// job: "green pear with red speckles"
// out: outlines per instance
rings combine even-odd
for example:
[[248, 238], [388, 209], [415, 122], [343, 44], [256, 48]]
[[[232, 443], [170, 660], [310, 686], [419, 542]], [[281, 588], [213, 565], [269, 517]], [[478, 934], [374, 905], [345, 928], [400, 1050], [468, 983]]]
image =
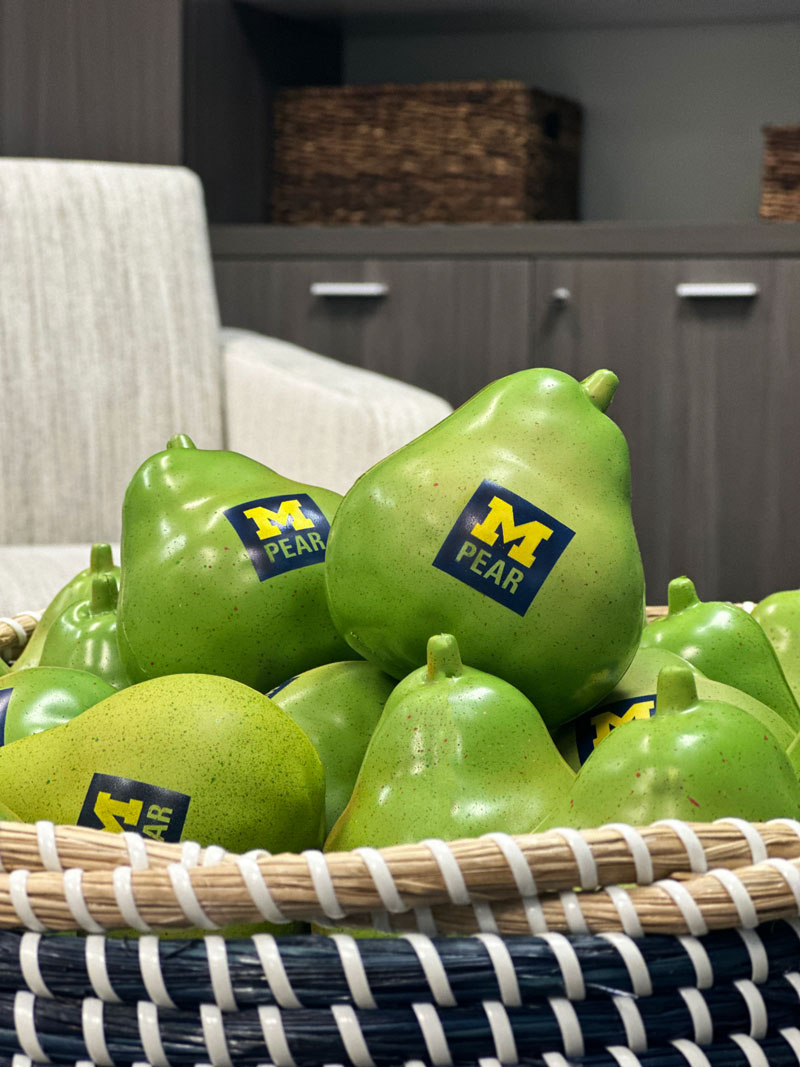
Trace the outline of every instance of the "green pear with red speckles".
[[609, 734], [578, 773], [566, 800], [556, 803], [543, 821], [531, 828], [538, 831], [557, 826], [588, 828], [615, 821], [642, 826], [667, 817], [702, 822], [730, 816], [756, 821], [796, 815], [800, 809], [800, 783], [789, 758], [774, 735], [750, 713], [725, 702], [698, 699], [695, 675], [689, 664], [661, 668], [656, 687], [658, 712], [654, 718], [636, 720]]
[[263, 691], [315, 666], [353, 657], [330, 618], [324, 586], [324, 565], [329, 524], [341, 499], [338, 493], [292, 481], [251, 458], [232, 451], [199, 449], [182, 433], [169, 440], [167, 448], [144, 461], [126, 490], [122, 516], [121, 575], [117, 635], [124, 665], [132, 682], [169, 674], [199, 672], [226, 676]]
[[411, 673], [394, 688], [369, 742], [350, 800], [326, 841], [325, 850], [344, 850], [364, 845], [380, 847], [435, 837], [451, 840], [496, 831], [523, 833], [569, 790], [574, 775], [557, 750], [538, 711], [522, 693], [503, 680], [463, 664], [455, 637], [442, 633], [428, 639], [427, 665]]
[[532, 368], [495, 381], [430, 430], [372, 467], [348, 491], [332, 524], [326, 563], [327, 590], [334, 622], [355, 651], [399, 679], [423, 662], [429, 634], [448, 631], [457, 637], [465, 662], [515, 685], [533, 702], [551, 730], [598, 703], [624, 673], [638, 645], [644, 620], [644, 586], [641, 559], [631, 518], [628, 444], [618, 426], [605, 413], [619, 381], [611, 371], [601, 369], [582, 382], [558, 370]]

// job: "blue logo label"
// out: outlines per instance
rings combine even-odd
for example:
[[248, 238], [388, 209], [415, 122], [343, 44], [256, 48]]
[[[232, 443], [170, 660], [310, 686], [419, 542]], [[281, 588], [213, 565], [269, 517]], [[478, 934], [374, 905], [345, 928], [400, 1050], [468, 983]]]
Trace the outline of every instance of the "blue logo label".
[[9, 702], [13, 692], [13, 688], [0, 689], [0, 746], [5, 745], [5, 728]]
[[99, 773], [93, 775], [76, 824], [117, 833], [126, 830], [160, 841], [175, 842], [180, 840], [191, 798], [187, 795], [168, 788], [113, 775]]
[[575, 728], [576, 734], [576, 743], [580, 764], [584, 764], [596, 747], [612, 730], [637, 719], [649, 719], [656, 714], [656, 694], [650, 694], [601, 706], [578, 721]]
[[309, 495], [300, 493], [293, 496], [278, 496], [253, 500], [227, 509], [225, 514], [244, 545], [260, 582], [288, 571], [324, 561], [329, 528], [329, 522]]
[[574, 535], [574, 531], [524, 498], [485, 479], [464, 508], [435, 558], [433, 565], [524, 617], [534, 598]]

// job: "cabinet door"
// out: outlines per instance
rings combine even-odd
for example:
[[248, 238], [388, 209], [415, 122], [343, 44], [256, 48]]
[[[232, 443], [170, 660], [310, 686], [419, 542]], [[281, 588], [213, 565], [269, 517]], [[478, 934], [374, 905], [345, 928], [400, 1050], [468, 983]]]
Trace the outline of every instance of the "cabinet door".
[[[404, 380], [443, 396], [456, 406], [493, 379], [529, 365], [530, 349], [531, 266], [524, 260], [434, 260], [356, 260], [324, 259], [216, 261], [215, 267], [223, 324], [242, 326], [298, 343], [323, 354]], [[311, 289], [313, 282], [382, 282], [387, 291], [381, 296], [313, 296]]]
[[[796, 295], [800, 290], [800, 260], [616, 260], [542, 261], [537, 265], [536, 363], [551, 363], [580, 376], [605, 365], [619, 373], [620, 386], [609, 413], [622, 427], [630, 446], [633, 484], [633, 513], [645, 566], [649, 603], [664, 603], [669, 579], [684, 573], [693, 578], [702, 599], [758, 599], [772, 591], [800, 585], [800, 501], [800, 434], [797, 429], [797, 406], [800, 401], [800, 312]], [[675, 287], [685, 282], [754, 282], [759, 288], [755, 297], [680, 298]], [[559, 302], [552, 294], [565, 288], [570, 296]]]

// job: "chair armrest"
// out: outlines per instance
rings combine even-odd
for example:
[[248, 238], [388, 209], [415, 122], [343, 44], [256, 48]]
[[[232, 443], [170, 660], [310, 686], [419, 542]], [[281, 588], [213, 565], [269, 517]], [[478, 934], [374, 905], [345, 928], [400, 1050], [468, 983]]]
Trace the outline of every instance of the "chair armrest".
[[226, 329], [221, 332], [225, 383], [226, 445], [230, 449], [244, 453], [292, 479], [344, 493], [360, 474], [391, 452], [418, 436], [453, 410], [446, 400], [409, 384], [319, 355], [293, 344], [244, 330]]

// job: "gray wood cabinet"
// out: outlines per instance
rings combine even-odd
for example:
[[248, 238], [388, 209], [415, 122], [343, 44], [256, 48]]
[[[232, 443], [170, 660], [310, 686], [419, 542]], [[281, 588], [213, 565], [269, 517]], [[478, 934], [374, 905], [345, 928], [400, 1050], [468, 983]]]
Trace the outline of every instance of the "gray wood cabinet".
[[[555, 366], [581, 378], [601, 366], [617, 372], [621, 384], [609, 413], [625, 432], [631, 452], [634, 519], [644, 559], [649, 603], [664, 603], [669, 579], [684, 573], [693, 578], [703, 599], [758, 599], [777, 589], [800, 586], [800, 436], [797, 413], [800, 402], [800, 224], [676, 228], [542, 224], [510, 227], [436, 227], [365, 229], [220, 228], [211, 232], [223, 321], [286, 338], [332, 356], [408, 380], [459, 403], [489, 381], [527, 366]], [[313, 298], [312, 282], [372, 281], [388, 286], [384, 297]], [[754, 283], [755, 295], [680, 296], [677, 287], [685, 283]]]

